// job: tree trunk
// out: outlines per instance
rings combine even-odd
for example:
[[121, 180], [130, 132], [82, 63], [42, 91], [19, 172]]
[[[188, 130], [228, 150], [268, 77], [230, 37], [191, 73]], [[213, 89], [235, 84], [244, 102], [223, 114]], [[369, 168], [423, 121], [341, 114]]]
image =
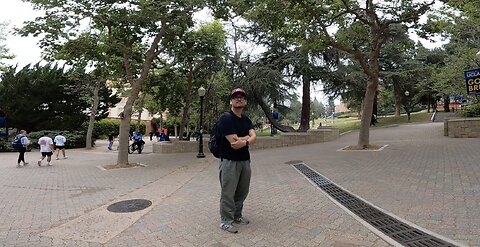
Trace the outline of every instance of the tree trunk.
[[370, 78], [367, 85], [367, 88], [363, 102], [363, 106], [361, 119], [361, 123], [360, 127], [358, 145], [359, 147], [366, 148], [369, 144], [369, 132], [371, 117], [373, 113], [373, 105], [375, 94], [378, 84], [378, 76]]
[[369, 132], [371, 119], [373, 111], [373, 106], [376, 93], [378, 89], [379, 77], [379, 69], [378, 58], [380, 47], [378, 43], [375, 49], [371, 49], [368, 64], [369, 71], [368, 75], [368, 79], [365, 96], [363, 101], [361, 123], [360, 130], [359, 132], [358, 147], [367, 148], [369, 144]]
[[164, 20], [162, 20], [162, 26], [152, 42], [150, 47], [147, 52], [144, 64], [139, 78], [135, 80], [133, 79], [133, 75], [131, 71], [130, 59], [127, 53], [124, 53], [124, 63], [127, 80], [131, 84], [132, 88], [131, 93], [126, 102], [123, 113], [123, 117], [121, 121], [119, 133], [119, 147], [117, 159], [117, 163], [122, 165], [128, 164], [128, 151], [129, 141], [128, 134], [129, 130], [133, 103], [137, 98], [139, 93], [143, 86], [143, 84], [146, 79], [148, 75], [154, 58], [158, 56], [159, 53], [163, 51], [164, 48], [159, 49], [158, 45], [160, 41], [164, 35], [166, 31], [168, 26]]
[[[183, 135], [185, 132], [185, 128], [187, 124], [188, 126], [188, 118], [190, 107], [192, 96], [191, 98], [191, 93], [193, 85], [193, 76], [192, 72], [190, 72], [187, 77], [187, 87], [184, 100], [185, 104], [183, 108], [183, 111], [181, 123], [179, 133], [179, 140], [184, 140]], [[184, 139], [188, 139], [188, 137]]]
[[[139, 131], [140, 130], [141, 116], [143, 112], [144, 100], [145, 96], [144, 95], [146, 94], [142, 94], [141, 99], [140, 97], [140, 101], [138, 105], [138, 115], [136, 123], [136, 131]], [[148, 133], [143, 133], [146, 134]]]
[[448, 95], [444, 95], [444, 111], [446, 112], [450, 112], [450, 108], [449, 106], [450, 102], [449, 97]]
[[[117, 164], [128, 164], [128, 153], [129, 139], [128, 134], [129, 136], [130, 125], [132, 110], [133, 100], [134, 102], [133, 95], [133, 89], [132, 91], [132, 95], [130, 95], [127, 99], [127, 101], [124, 107], [123, 116], [121, 120], [120, 128], [119, 133], [119, 144], [118, 149]], [[138, 87], [138, 83], [134, 83], [135, 87], [134, 88]]]
[[95, 84], [94, 90], [93, 93], [93, 102], [92, 104], [88, 127], [86, 137], [86, 149], [91, 149], [92, 147], [92, 135], [94, 127], [95, 119], [99, 102], [99, 95], [98, 95], [100, 87], [102, 82], [98, 79]]
[[252, 90], [252, 94], [255, 99], [256, 100], [263, 111], [265, 115], [272, 125], [277, 129], [283, 132], [295, 132], [295, 130], [293, 127], [279, 124], [276, 120], [274, 120], [272, 116], [271, 111], [260, 96], [256, 93], [253, 87], [254, 86], [251, 86]]
[[397, 81], [394, 76], [393, 81], [394, 92], [395, 104], [395, 117], [400, 117], [401, 110], [402, 106], [402, 94], [400, 86], [398, 81]]
[[300, 125], [298, 130], [302, 132], [306, 132], [309, 128], [310, 116], [310, 110], [311, 112], [310, 105], [310, 86], [311, 82], [309, 77], [305, 75], [303, 75], [302, 80], [303, 78], [302, 93], [303, 91], [302, 99], [302, 103], [301, 118]]

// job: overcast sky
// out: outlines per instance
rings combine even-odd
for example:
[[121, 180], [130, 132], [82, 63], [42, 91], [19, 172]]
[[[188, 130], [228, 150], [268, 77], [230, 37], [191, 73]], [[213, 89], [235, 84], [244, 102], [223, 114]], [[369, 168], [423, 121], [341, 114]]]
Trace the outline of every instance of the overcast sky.
[[[15, 58], [11, 60], [6, 60], [5, 63], [10, 64], [19, 64], [21, 67], [31, 63], [35, 63], [41, 60], [41, 50], [38, 48], [37, 43], [38, 39], [31, 37], [23, 37], [15, 36], [10, 34], [7, 37], [5, 44]], [[2, 0], [0, 11], [0, 22], [8, 23], [9, 31], [14, 27], [21, 27], [24, 21], [33, 20], [38, 14], [38, 12], [34, 11], [29, 3], [25, 3], [20, 0]]]
[[[28, 64], [34, 64], [41, 61], [41, 51], [37, 44], [38, 39], [33, 37], [21, 37], [10, 34], [7, 37], [5, 44], [15, 58], [11, 60], [6, 60], [5, 63], [14, 65], [17, 64], [22, 67]], [[2, 0], [0, 11], [0, 22], [5, 22], [9, 24], [10, 31], [14, 27], [21, 27], [24, 21], [34, 20], [35, 17], [39, 15], [39, 11], [34, 11], [31, 5], [20, 0]], [[320, 88], [312, 88], [312, 96], [325, 103], [326, 99], [320, 91]], [[440, 43], [434, 44], [423, 41], [421, 42], [427, 47], [437, 47], [441, 45]], [[301, 89], [297, 92], [301, 95]]]

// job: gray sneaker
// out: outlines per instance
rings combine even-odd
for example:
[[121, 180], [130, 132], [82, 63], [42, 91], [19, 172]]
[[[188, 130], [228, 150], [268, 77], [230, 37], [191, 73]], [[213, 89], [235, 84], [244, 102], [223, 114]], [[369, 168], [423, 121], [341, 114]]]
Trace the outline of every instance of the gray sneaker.
[[234, 222], [236, 224], [242, 225], [246, 225], [250, 223], [250, 222], [247, 218], [243, 217], [242, 217], [235, 219]]
[[228, 232], [233, 233], [238, 233], [238, 229], [233, 225], [226, 224], [222, 223], [220, 226], [221, 229]]

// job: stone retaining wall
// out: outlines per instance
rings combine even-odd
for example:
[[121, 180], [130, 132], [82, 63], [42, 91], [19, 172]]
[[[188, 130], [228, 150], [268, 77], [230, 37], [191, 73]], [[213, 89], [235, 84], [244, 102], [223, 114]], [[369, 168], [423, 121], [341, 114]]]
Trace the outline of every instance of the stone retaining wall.
[[458, 138], [476, 138], [480, 137], [480, 118], [463, 118], [459, 119], [444, 119], [444, 135], [449, 137]]
[[[329, 126], [323, 126], [318, 129], [309, 130], [306, 132], [301, 132], [283, 133], [279, 136], [269, 137], [257, 137], [256, 143], [250, 147], [250, 150], [282, 147], [300, 145], [324, 142], [335, 140], [339, 137], [339, 132], [338, 128]], [[153, 143], [153, 153], [194, 153], [199, 151], [198, 142], [194, 141], [180, 141], [174, 140], [171, 142], [159, 142]], [[208, 146], [208, 141], [209, 135], [205, 135], [203, 141], [205, 153], [209, 153]]]

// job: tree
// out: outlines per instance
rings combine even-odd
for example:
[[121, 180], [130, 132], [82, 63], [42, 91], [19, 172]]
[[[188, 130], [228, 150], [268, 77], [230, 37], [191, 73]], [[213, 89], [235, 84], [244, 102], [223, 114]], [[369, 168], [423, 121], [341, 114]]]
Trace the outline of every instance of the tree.
[[476, 55], [480, 50], [480, 42], [477, 40], [480, 35], [480, 28], [478, 24], [480, 20], [480, 12], [478, 8], [478, 2], [470, 0], [449, 0], [445, 2], [444, 8], [429, 16], [427, 25], [424, 28], [423, 37], [428, 38], [432, 37], [432, 34], [439, 35], [445, 40], [449, 40], [449, 42], [443, 46], [443, 54], [436, 52], [443, 56], [439, 66], [435, 67], [435, 73], [433, 73], [433, 90], [437, 91], [444, 99], [444, 107], [445, 111], [449, 111], [449, 96], [451, 95], [467, 97], [463, 75], [463, 70], [480, 67], [480, 61]]
[[[323, 79], [325, 68], [331, 63], [329, 55], [330, 50], [324, 49], [323, 45], [317, 42], [311, 42], [310, 35], [314, 31], [315, 27], [308, 25], [298, 25], [286, 19], [282, 11], [285, 11], [285, 5], [283, 1], [235, 1], [228, 4], [222, 2], [221, 6], [216, 6], [217, 14], [223, 17], [227, 16], [231, 18], [232, 13], [238, 14], [239, 16], [247, 21], [240, 33], [242, 38], [248, 42], [252, 42], [268, 49], [258, 60], [258, 64], [267, 65], [272, 69], [275, 69], [282, 73], [285, 79], [277, 81], [274, 90], [270, 91], [271, 95], [265, 95], [263, 100], [272, 101], [271, 104], [280, 111], [288, 108], [280, 104], [282, 101], [288, 101], [288, 98], [279, 97], [275, 97], [275, 91], [281, 91], [282, 88], [289, 88], [293, 86], [302, 85], [302, 106], [300, 126], [297, 131], [307, 131], [310, 127], [309, 122], [311, 115], [310, 103], [311, 99], [310, 94], [310, 85], [318, 82]], [[290, 128], [278, 128], [282, 131], [292, 130]], [[270, 110], [267, 110], [265, 114], [270, 115]], [[273, 120], [273, 126], [278, 125]], [[239, 56], [234, 56], [237, 61]], [[249, 60], [247, 63], [253, 64]]]
[[[47, 129], [54, 130], [76, 130], [80, 128], [87, 118], [85, 111], [89, 106], [89, 101], [87, 100], [88, 90], [82, 82], [89, 76], [84, 74], [80, 75], [69, 71], [64, 71], [64, 68], [49, 64], [42, 66], [37, 64], [33, 66], [27, 66], [16, 72], [16, 67], [12, 67], [0, 77], [4, 83], [5, 87], [0, 90], [0, 104], [8, 119], [12, 126], [29, 131], [34, 131]], [[111, 97], [111, 91], [106, 90], [99, 93], [100, 97], [101, 105], [99, 112], [105, 114], [108, 108], [117, 102], [115, 97]]]
[[[191, 0], [169, 1], [163, 0], [159, 1], [149, 0], [136, 1], [132, 0], [110, 1], [95, 0], [77, 1], [70, 0], [60, 1], [44, 1], [28, 0], [36, 9], [45, 9], [45, 15], [37, 18], [34, 22], [30, 22], [23, 28], [23, 34], [43, 35], [39, 45], [48, 50], [54, 50], [59, 48], [59, 44], [69, 40], [74, 40], [85, 33], [106, 45], [106, 54], [109, 58], [107, 64], [111, 68], [116, 68], [112, 71], [117, 80], [122, 78], [125, 83], [129, 84], [131, 90], [126, 102], [120, 127], [119, 142], [119, 149], [117, 163], [122, 164], [128, 164], [128, 134], [133, 104], [137, 98], [148, 76], [153, 62], [168, 48], [181, 39], [184, 32], [193, 25], [192, 14], [202, 6], [201, 1]], [[86, 22], [90, 24], [88, 28], [84, 29], [82, 23]]]
[[183, 107], [179, 134], [181, 140], [185, 131], [185, 127], [189, 125], [189, 117], [191, 109], [192, 98], [196, 98], [198, 88], [202, 85], [206, 85], [215, 73], [221, 70], [224, 64], [224, 49], [226, 38], [223, 27], [219, 21], [216, 21], [202, 25], [198, 30], [186, 32], [181, 42], [176, 43], [176, 46], [171, 49], [170, 55], [175, 58], [174, 64], [171, 65], [180, 74], [184, 74], [183, 100]]
[[[361, 123], [358, 144], [359, 147], [366, 148], [369, 144], [369, 127], [373, 110], [374, 99], [378, 88], [379, 80], [379, 59], [382, 48], [387, 41], [391, 33], [391, 26], [398, 24], [413, 27], [421, 15], [425, 13], [434, 2], [412, 1], [414, 0], [374, 2], [373, 0], [366, 0], [364, 4], [360, 4], [356, 1], [345, 0], [335, 1], [326, 1], [321, 4], [317, 3], [298, 2], [291, 0], [288, 9], [301, 9], [300, 13], [306, 13], [306, 17], [297, 15], [296, 17], [303, 23], [307, 22], [318, 27], [318, 42], [323, 42], [327, 45], [350, 54], [359, 64], [367, 79], [365, 95], [363, 101]], [[339, 29], [335, 34], [330, 31], [333, 26]]]

